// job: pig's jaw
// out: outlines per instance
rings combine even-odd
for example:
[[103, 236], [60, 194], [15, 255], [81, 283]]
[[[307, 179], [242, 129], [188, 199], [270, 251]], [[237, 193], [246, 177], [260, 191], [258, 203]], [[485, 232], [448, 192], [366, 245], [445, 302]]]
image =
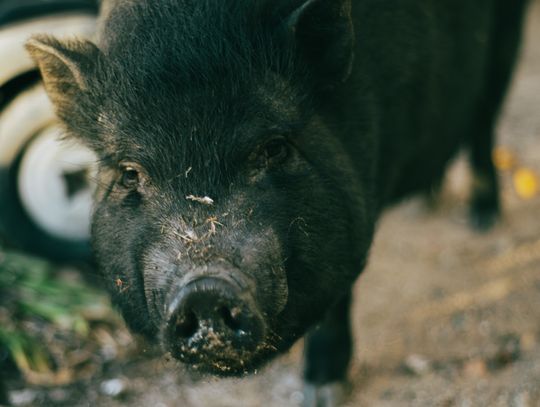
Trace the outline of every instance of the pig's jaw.
[[278, 335], [269, 335], [257, 344], [255, 348], [249, 350], [232, 347], [230, 343], [223, 340], [217, 333], [209, 331], [205, 335], [205, 340], [201, 342], [195, 347], [181, 345], [171, 348], [170, 344], [162, 343], [164, 351], [180, 362], [188, 369], [198, 373], [207, 374], [223, 377], [238, 377], [254, 373], [280, 353], [288, 349], [294, 340], [286, 342], [280, 341]]
[[271, 358], [271, 353], [275, 353], [275, 348], [267, 344], [260, 344], [257, 349], [250, 351], [246, 351], [233, 349], [217, 340], [210, 340], [199, 349], [187, 348], [189, 349], [181, 349], [177, 355], [171, 354], [177, 359], [184, 364], [190, 369], [201, 373], [205, 373], [220, 376], [240, 376], [252, 373], [259, 367]]
[[214, 375], [220, 377], [240, 377], [255, 373], [280, 354], [287, 351], [305, 332], [304, 328], [287, 324], [282, 321], [266, 321], [266, 334], [253, 349], [248, 349], [231, 346], [227, 341], [223, 341], [216, 332], [209, 332], [205, 339], [197, 348], [177, 346], [176, 348], [164, 347], [164, 351], [183, 364], [189, 370], [202, 374]]

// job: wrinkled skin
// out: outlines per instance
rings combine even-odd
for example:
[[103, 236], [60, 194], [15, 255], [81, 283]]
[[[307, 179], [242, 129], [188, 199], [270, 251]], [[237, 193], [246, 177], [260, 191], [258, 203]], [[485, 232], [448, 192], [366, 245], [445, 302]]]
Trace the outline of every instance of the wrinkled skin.
[[480, 229], [490, 227], [498, 213], [497, 183], [490, 157], [494, 123], [516, 53], [525, 0], [506, 5], [502, 0], [459, 1], [452, 5], [420, 0], [401, 0], [391, 11], [375, 0], [310, 0], [270, 1], [166, 0], [160, 1], [106, 2], [97, 45], [84, 41], [64, 42], [37, 36], [26, 45], [42, 71], [46, 87], [68, 132], [93, 148], [101, 159], [92, 230], [96, 259], [130, 328], [167, 345], [167, 327], [171, 306], [186, 285], [202, 276], [219, 278], [238, 287], [252, 314], [261, 317], [263, 337], [254, 348], [239, 349], [228, 345], [218, 333], [206, 330], [206, 344], [192, 351], [172, 348], [172, 355], [201, 370], [223, 375], [250, 371], [286, 349], [315, 325], [307, 340], [305, 378], [316, 386], [311, 402], [335, 405], [333, 396], [322, 396], [317, 387], [344, 380], [352, 349], [349, 322], [350, 288], [365, 264], [377, 217], [385, 206], [416, 191], [430, 190], [438, 183], [450, 158], [464, 145], [472, 147], [473, 168], [482, 188], [476, 188], [471, 213]]

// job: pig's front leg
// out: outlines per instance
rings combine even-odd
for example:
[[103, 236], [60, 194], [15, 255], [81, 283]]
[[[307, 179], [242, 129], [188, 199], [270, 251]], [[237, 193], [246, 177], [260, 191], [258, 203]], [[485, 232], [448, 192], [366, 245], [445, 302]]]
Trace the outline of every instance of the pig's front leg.
[[352, 352], [352, 341], [350, 323], [350, 312], [351, 294], [349, 293], [339, 300], [333, 308], [329, 310], [325, 318], [307, 337], [305, 343], [305, 362], [304, 377], [305, 381], [304, 396], [304, 407], [332, 407], [340, 405], [345, 396], [346, 380], [347, 371]]

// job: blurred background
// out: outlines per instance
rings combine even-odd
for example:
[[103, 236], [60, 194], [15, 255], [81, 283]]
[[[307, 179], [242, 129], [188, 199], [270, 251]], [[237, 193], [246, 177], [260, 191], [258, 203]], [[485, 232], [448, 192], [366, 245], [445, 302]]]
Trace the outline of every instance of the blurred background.
[[[262, 371], [242, 380], [195, 379], [175, 363], [154, 353], [142, 340], [131, 336], [112, 308], [92, 265], [88, 242], [94, 156], [75, 142], [59, 142], [60, 132], [36, 71], [22, 44], [33, 33], [91, 37], [95, 28], [96, 0], [0, 0], [0, 404], [20, 406], [297, 406], [301, 404], [301, 343]], [[540, 0], [532, 1], [521, 60], [499, 126], [499, 143], [493, 154], [501, 179], [504, 216], [498, 227], [486, 234], [476, 234], [467, 227], [467, 202], [470, 179], [466, 162], [461, 156], [453, 164], [436, 204], [417, 197], [389, 211], [380, 224], [369, 265], [356, 286], [354, 319], [356, 352], [350, 375], [349, 406], [540, 406]]]

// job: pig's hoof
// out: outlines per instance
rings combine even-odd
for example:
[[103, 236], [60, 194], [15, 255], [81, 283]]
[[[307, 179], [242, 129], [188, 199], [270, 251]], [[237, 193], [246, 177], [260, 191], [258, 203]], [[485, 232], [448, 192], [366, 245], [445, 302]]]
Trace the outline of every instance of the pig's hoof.
[[497, 222], [499, 218], [499, 211], [496, 207], [488, 208], [478, 208], [472, 207], [471, 209], [469, 222], [473, 229], [479, 232], [486, 232], [493, 228]]
[[346, 399], [347, 389], [347, 384], [340, 382], [335, 382], [322, 385], [304, 384], [304, 401], [301, 407], [338, 407], [342, 405]]

